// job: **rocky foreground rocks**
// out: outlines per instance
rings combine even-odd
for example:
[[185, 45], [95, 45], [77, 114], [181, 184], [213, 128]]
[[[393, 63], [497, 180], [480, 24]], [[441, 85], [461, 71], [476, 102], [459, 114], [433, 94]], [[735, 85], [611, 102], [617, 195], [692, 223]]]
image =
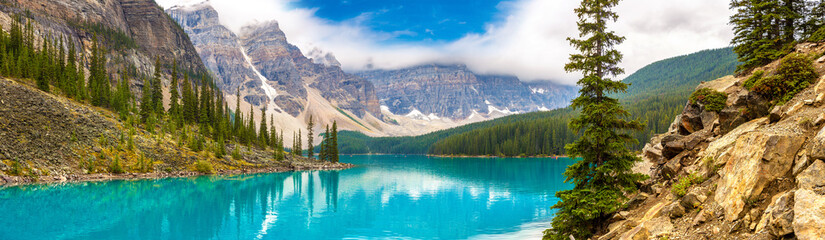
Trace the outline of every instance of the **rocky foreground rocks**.
[[[708, 88], [727, 94], [726, 108], [718, 112], [709, 112], [700, 104], [687, 104], [682, 114], [677, 117], [667, 133], [653, 137], [640, 154], [645, 162], [638, 165], [651, 167], [637, 170], [652, 176], [641, 189], [649, 197], [644, 201], [629, 201], [621, 219], [613, 218], [606, 230], [598, 239], [825, 239], [825, 147], [825, 77], [818, 79], [815, 84], [797, 95], [785, 104], [772, 107], [768, 101], [742, 87], [749, 75], [724, 77], [714, 81], [702, 83], [697, 89]], [[804, 43], [795, 47], [798, 53], [820, 56], [825, 52], [825, 44]], [[814, 61], [814, 66], [821, 77], [825, 71], [825, 61]], [[768, 72], [777, 67], [778, 63], [773, 63], [758, 69]], [[676, 194], [675, 187], [686, 188], [684, 193]], [[679, 181], [689, 177], [700, 181]]]

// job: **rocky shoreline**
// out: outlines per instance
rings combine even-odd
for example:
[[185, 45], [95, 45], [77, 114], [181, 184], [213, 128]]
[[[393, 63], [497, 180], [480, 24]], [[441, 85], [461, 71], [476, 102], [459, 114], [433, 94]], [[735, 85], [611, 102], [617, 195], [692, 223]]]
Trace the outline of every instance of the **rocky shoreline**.
[[119, 180], [139, 180], [152, 179], [175, 178], [202, 176], [226, 176], [250, 174], [298, 171], [325, 170], [323, 171], [343, 170], [355, 167], [356, 165], [345, 163], [335, 163], [316, 161], [304, 161], [300, 162], [296, 162], [284, 167], [269, 167], [221, 170], [217, 170], [213, 173], [203, 173], [195, 171], [152, 172], [150, 173], [128, 173], [118, 174], [108, 173], [57, 175], [58, 176], [39, 176], [35, 179], [22, 176], [12, 176], [0, 175], [0, 188], [13, 186], [35, 184], [50, 184], [61, 183], [84, 182], [95, 182]]

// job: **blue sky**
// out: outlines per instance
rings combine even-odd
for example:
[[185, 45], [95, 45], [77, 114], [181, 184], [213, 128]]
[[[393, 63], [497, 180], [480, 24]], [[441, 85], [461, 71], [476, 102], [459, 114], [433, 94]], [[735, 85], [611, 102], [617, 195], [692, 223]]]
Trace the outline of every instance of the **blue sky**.
[[[371, 69], [395, 69], [430, 63], [453, 64], [464, 64], [477, 73], [514, 75], [525, 81], [548, 80], [572, 86], [581, 75], [564, 71], [564, 65], [573, 51], [566, 38], [578, 35], [574, 10], [582, 0], [510, 0], [504, 1], [474, 0], [208, 0], [208, 4], [217, 10], [222, 24], [238, 34], [242, 34], [243, 26], [276, 20], [289, 42], [301, 49], [303, 53], [318, 52], [333, 53], [345, 71], [353, 72]], [[619, 14], [619, 20], [608, 27], [627, 38], [625, 42], [617, 47], [625, 56], [620, 66], [629, 74], [655, 61], [712, 48], [727, 47], [732, 37], [731, 27], [728, 23], [731, 14], [727, 1], [715, 0], [622, 0], [614, 10]], [[163, 8], [192, 5], [207, 0], [156, 0]]]
[[374, 31], [394, 34], [396, 37], [388, 41], [421, 41], [426, 42], [453, 41], [461, 38], [470, 33], [483, 34], [485, 25], [495, 21], [496, 16], [501, 16], [506, 9], [507, 4], [496, 0], [418, 0], [414, 1], [404, 0], [302, 0], [291, 4], [296, 7], [312, 9], [317, 9], [316, 14], [319, 18], [337, 22], [346, 21], [359, 18], [365, 26]]

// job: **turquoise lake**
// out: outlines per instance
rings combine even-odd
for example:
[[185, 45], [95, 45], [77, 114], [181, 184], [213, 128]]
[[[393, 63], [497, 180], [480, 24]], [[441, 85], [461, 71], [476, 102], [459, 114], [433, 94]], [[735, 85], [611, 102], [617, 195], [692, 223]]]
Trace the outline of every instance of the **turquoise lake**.
[[553, 213], [550, 208], [557, 200], [554, 192], [571, 188], [570, 184], [563, 183], [562, 171], [574, 161], [567, 159], [440, 158], [421, 156], [341, 156], [341, 161], [357, 164], [356, 168], [338, 171], [310, 171], [233, 176], [216, 176], [151, 180], [18, 186], [0, 189], [0, 239], [316, 239], [540, 239], [542, 230], [548, 227]]

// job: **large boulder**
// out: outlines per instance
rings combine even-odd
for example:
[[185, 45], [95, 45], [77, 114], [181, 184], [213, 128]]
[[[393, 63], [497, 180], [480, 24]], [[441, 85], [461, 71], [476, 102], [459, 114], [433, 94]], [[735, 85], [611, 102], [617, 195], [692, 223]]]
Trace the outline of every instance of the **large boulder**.
[[795, 236], [800, 240], [808, 240], [821, 239], [825, 234], [825, 196], [820, 195], [809, 189], [801, 189], [796, 192], [794, 198], [794, 205], [793, 228]]
[[821, 160], [817, 160], [805, 170], [800, 173], [797, 177], [797, 182], [799, 189], [814, 189], [820, 187], [825, 186], [825, 163]]
[[645, 161], [648, 161], [656, 164], [660, 164], [664, 162], [666, 160], [663, 155], [663, 148], [661, 144], [659, 143], [647, 143], [643, 149], [643, 157]]
[[719, 171], [721, 177], [714, 198], [724, 210], [726, 220], [733, 221], [740, 218], [740, 214], [746, 205], [744, 199], [750, 199], [758, 196], [766, 186], [770, 182], [790, 171], [793, 165], [793, 161], [797, 153], [806, 139], [802, 134], [791, 131], [783, 131], [779, 129], [764, 129], [746, 133], [737, 138], [734, 145], [718, 156], [720, 161], [725, 162], [725, 166]]
[[823, 128], [811, 139], [807, 150], [809, 157], [815, 159], [825, 159], [825, 128]]
[[701, 115], [703, 111], [699, 105], [695, 104], [688, 104], [683, 111], [681, 115], [681, 121], [679, 127], [679, 134], [684, 135], [688, 135], [700, 130], [704, 129], [704, 124]]
[[757, 227], [756, 231], [759, 232], [765, 229], [773, 236], [780, 237], [793, 233], [793, 224], [794, 213], [793, 209], [794, 205], [794, 190], [780, 195], [774, 199], [764, 212], [761, 220]]
[[666, 159], [670, 159], [674, 157], [680, 153], [685, 150], [685, 146], [683, 140], [686, 137], [679, 135], [672, 134], [674, 135], [668, 135], [662, 138], [661, 144], [662, 148], [662, 156]]
[[693, 209], [698, 207], [704, 203], [707, 198], [704, 194], [699, 193], [696, 191], [691, 191], [682, 198], [680, 202], [681, 206], [682, 206], [687, 209]]

